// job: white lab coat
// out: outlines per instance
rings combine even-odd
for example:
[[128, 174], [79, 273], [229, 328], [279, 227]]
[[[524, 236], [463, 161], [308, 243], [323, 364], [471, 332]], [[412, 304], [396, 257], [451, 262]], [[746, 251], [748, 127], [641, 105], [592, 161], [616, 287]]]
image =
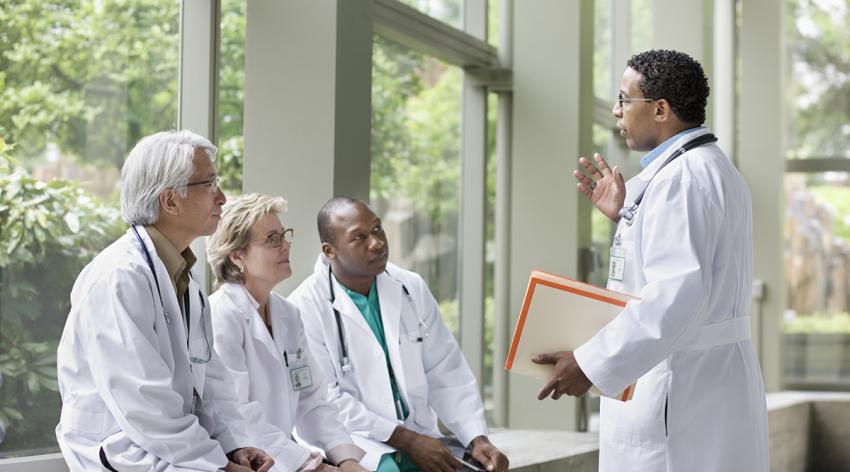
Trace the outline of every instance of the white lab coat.
[[[334, 305], [340, 312], [343, 332], [351, 367], [343, 370], [337, 325], [331, 304], [328, 283], [329, 264], [321, 254], [315, 265], [314, 272], [287, 298], [300, 308], [312, 352], [329, 373], [330, 400], [340, 405], [344, 421], [353, 433], [377, 441], [386, 441], [397, 425], [434, 437], [441, 437], [437, 424], [438, 417], [456, 436], [466, 446], [477, 436], [487, 434], [486, 423], [476, 381], [453, 336], [443, 322], [436, 302], [421, 276], [388, 263], [386, 271], [377, 277], [377, 288], [388, 350], [400, 393], [409, 409], [409, 416], [403, 423], [398, 420], [391, 390], [389, 373], [381, 346], [359, 310], [337, 281], [333, 279], [335, 299]], [[379, 448], [360, 445], [372, 455], [384, 452]], [[409, 290], [410, 299], [404, 294], [403, 285]]]
[[[137, 228], [153, 260], [165, 309], [163, 313], [154, 277], [138, 241], [131, 230], [100, 253], [80, 274], [71, 293], [71, 308], [57, 352], [58, 383], [63, 403], [56, 436], [64, 457], [71, 471], [105, 471], [99, 458], [101, 447], [111, 467], [121, 471], [211, 471], [227, 464], [225, 453], [237, 448], [251, 445], [242, 416], [238, 411], [232, 380], [214, 352], [208, 300], [194, 280], [189, 283], [191, 339], [187, 342], [185, 323], [169, 275], [144, 227]], [[210, 355], [208, 363], [190, 362], [190, 354], [204, 360]]]
[[[260, 447], [275, 456], [275, 470], [298, 471], [310, 455], [310, 449], [292, 440], [293, 429], [297, 428], [300, 437], [326, 451], [332, 451], [338, 446], [345, 445], [354, 448], [351, 437], [340, 420], [338, 407], [327, 402], [327, 380], [321, 368], [310, 353], [298, 309], [277, 294], [270, 293], [269, 310], [274, 337], [272, 337], [243, 286], [226, 282], [210, 298], [212, 305], [212, 320], [216, 351], [234, 379], [242, 413], [250, 425]], [[295, 391], [290, 373], [291, 369], [299, 369], [309, 367], [313, 386]], [[336, 464], [343, 459], [332, 454], [330, 460]]]
[[626, 258], [622, 282], [609, 276], [608, 288], [641, 297], [627, 305], [624, 311], [575, 353], [576, 360], [589, 379], [604, 392], [615, 393], [637, 379], [633, 401], [625, 402], [602, 398], [600, 432], [600, 471], [609, 471], [764, 471], [768, 470], [767, 418], [763, 379], [750, 336], [748, 315], [751, 302], [752, 258], [751, 198], [745, 182], [722, 151], [714, 143], [696, 148], [674, 160], [649, 181], [668, 156], [686, 142], [710, 131], [702, 127], [681, 137], [637, 176], [627, 182], [626, 206], [631, 203], [642, 188], [648, 187], [631, 227], [620, 218], [611, 253]]

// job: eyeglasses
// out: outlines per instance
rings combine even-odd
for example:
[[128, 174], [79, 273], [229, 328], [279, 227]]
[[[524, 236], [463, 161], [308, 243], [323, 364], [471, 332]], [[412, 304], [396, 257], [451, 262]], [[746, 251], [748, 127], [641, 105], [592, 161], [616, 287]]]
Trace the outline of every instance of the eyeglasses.
[[619, 93], [617, 102], [618, 108], [623, 109], [624, 103], [635, 102], [650, 102], [658, 99], [642, 98], [624, 97], [622, 93]]
[[208, 180], [193, 182], [189, 182], [181, 186], [186, 188], [196, 186], [203, 187], [207, 187], [211, 192], [215, 192], [219, 190], [220, 176], [216, 176]]
[[252, 242], [263, 242], [266, 246], [274, 248], [280, 248], [285, 240], [288, 244], [292, 244], [294, 240], [294, 228], [286, 228], [278, 232], [273, 232], [264, 238], [255, 240]]

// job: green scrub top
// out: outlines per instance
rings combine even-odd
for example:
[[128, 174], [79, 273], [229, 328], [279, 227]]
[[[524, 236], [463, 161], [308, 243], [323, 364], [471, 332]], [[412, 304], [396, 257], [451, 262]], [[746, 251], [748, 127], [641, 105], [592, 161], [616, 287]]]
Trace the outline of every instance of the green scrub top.
[[384, 352], [388, 370], [390, 373], [390, 383], [396, 407], [397, 418], [403, 421], [409, 416], [409, 410], [400, 394], [390, 361], [382, 318], [376, 281], [373, 281], [369, 291], [368, 296], [355, 292], [340, 284], [360, 311], [380, 345]]
[[[399, 392], [390, 361], [382, 319], [379, 299], [377, 291], [377, 285], [374, 280], [367, 296], [353, 291], [341, 284], [340, 285], [360, 311], [382, 348], [384, 353], [390, 375], [390, 381], [398, 418], [402, 421], [407, 418], [409, 411]], [[406, 453], [398, 451], [395, 453], [385, 454], [380, 461], [377, 472], [414, 472], [420, 470]]]

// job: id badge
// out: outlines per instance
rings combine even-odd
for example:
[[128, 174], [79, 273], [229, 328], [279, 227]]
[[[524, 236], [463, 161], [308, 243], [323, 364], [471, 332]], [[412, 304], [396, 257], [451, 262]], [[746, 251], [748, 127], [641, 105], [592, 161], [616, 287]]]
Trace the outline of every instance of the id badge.
[[625, 274], [626, 252], [623, 247], [614, 245], [610, 250], [609, 271], [608, 278], [611, 280], [622, 282]]
[[304, 366], [297, 368], [291, 368], [290, 372], [293, 389], [296, 391], [307, 388], [311, 387], [313, 384], [309, 366]]

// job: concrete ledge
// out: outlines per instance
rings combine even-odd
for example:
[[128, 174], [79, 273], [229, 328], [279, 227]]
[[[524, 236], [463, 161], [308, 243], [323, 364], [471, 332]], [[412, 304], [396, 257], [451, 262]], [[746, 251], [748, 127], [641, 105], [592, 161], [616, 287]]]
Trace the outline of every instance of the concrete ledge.
[[589, 472], [598, 470], [598, 434], [556, 431], [518, 430], [494, 430], [489, 436], [492, 442], [508, 456], [511, 462], [510, 470], [521, 472]]
[[850, 470], [850, 393], [826, 392], [775, 392], [767, 395], [769, 421], [771, 472], [804, 472], [810, 470]]
[[68, 468], [60, 452], [13, 458], [9, 458], [0, 460], [0, 472], [67, 472]]

